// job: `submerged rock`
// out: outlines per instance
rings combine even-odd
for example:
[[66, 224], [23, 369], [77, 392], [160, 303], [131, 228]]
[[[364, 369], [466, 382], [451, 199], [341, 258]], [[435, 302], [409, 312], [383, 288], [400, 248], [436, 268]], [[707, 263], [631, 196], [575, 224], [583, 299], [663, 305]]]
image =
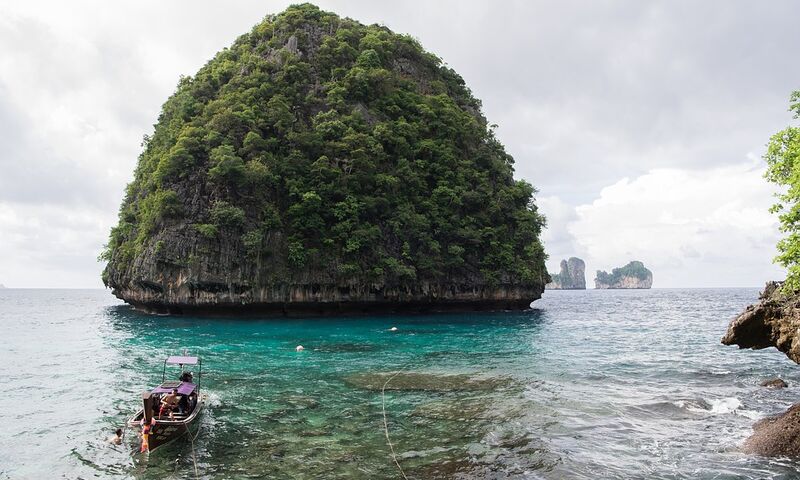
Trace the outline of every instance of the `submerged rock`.
[[562, 260], [560, 264], [560, 272], [557, 274], [551, 274], [551, 282], [545, 286], [546, 289], [561, 290], [573, 290], [586, 289], [585, 272], [585, 262], [581, 259], [576, 257], [572, 257], [567, 260]]
[[102, 278], [113, 294], [141, 310], [164, 313], [315, 315], [320, 314], [410, 311], [523, 310], [540, 297], [548, 278], [540, 235], [545, 220], [535, 207], [531, 184], [513, 179], [513, 160], [494, 136], [480, 105], [460, 76], [410, 36], [397, 34], [380, 25], [368, 26], [303, 3], [268, 17], [210, 60], [196, 75], [184, 78], [164, 105], [153, 134], [146, 137], [133, 180], [129, 185], [103, 258], [108, 262]]
[[344, 342], [338, 343], [323, 343], [313, 348], [314, 352], [327, 353], [358, 353], [373, 352], [380, 349], [377, 345], [366, 343]]
[[778, 389], [787, 388], [788, 384], [783, 380], [779, 378], [773, 378], [775, 379], [764, 380], [760, 385], [764, 387]]
[[492, 418], [492, 413], [488, 400], [462, 400], [454, 399], [447, 401], [441, 401], [431, 402], [419, 405], [411, 412], [411, 416], [417, 416], [436, 420], [463, 421]]
[[388, 380], [392, 379], [385, 388], [388, 391], [455, 391], [492, 390], [509, 385], [510, 379], [506, 377], [484, 377], [465, 374], [436, 374], [416, 372], [402, 372], [398, 374], [391, 372], [373, 372], [348, 375], [344, 381], [351, 386], [369, 390], [381, 391]]

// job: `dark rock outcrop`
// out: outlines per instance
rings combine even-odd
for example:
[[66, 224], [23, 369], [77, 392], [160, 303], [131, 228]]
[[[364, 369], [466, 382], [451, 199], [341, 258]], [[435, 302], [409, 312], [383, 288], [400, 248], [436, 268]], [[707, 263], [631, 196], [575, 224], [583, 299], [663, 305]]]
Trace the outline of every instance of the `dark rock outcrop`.
[[596, 289], [648, 289], [652, 287], [653, 280], [653, 276], [651, 271], [645, 267], [643, 263], [639, 261], [633, 261], [622, 267], [614, 268], [610, 274], [604, 271], [598, 270], [594, 281]]
[[773, 378], [775, 379], [770, 379], [763, 381], [760, 385], [767, 388], [778, 389], [787, 388], [788, 384], [783, 380], [779, 378]]
[[787, 295], [782, 292], [780, 282], [770, 282], [765, 287], [757, 303], [749, 306], [731, 322], [725, 335], [722, 339], [722, 343], [726, 345], [737, 345], [741, 348], [762, 349], [770, 347], [775, 347], [796, 363], [800, 363], [800, 334], [798, 330], [800, 326], [800, 295]]
[[557, 274], [551, 274], [551, 282], [545, 286], [546, 289], [561, 290], [573, 290], [586, 289], [585, 270], [585, 262], [581, 259], [576, 257], [572, 257], [567, 260], [562, 260], [560, 264], [560, 272]]

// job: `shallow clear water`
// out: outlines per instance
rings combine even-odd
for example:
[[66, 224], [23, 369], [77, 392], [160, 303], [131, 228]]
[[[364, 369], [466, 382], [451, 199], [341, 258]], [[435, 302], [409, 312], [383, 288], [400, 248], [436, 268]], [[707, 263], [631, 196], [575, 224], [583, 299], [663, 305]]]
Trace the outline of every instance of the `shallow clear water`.
[[[718, 344], [730, 318], [758, 297], [756, 289], [658, 290], [643, 291], [548, 291], [530, 312], [318, 319], [223, 319], [155, 317], [136, 314], [101, 290], [0, 290], [0, 389], [5, 393], [0, 415], [4, 433], [0, 438], [0, 478], [400, 478], [384, 435], [380, 388], [393, 372], [403, 369], [389, 384], [385, 399], [389, 431], [400, 464], [409, 478], [626, 478], [659, 479], [798, 478], [800, 463], [744, 455], [737, 451], [755, 419], [784, 410], [796, 400], [800, 378], [797, 367], [777, 351], [741, 351]], [[123, 446], [111, 446], [103, 440], [135, 410], [140, 390], [160, 381], [163, 358], [184, 348], [202, 357], [209, 402], [194, 445], [187, 437], [144, 457], [135, 452], [138, 444], [132, 431]], [[776, 391], [757, 386], [763, 380], [776, 375], [788, 381], [791, 388]]]

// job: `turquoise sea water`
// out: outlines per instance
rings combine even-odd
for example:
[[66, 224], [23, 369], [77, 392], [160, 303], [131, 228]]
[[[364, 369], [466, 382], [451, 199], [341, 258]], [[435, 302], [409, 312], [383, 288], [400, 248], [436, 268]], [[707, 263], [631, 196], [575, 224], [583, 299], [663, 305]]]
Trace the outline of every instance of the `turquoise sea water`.
[[[385, 438], [380, 387], [397, 370], [385, 396], [389, 434], [407, 478], [568, 478], [715, 479], [798, 478], [800, 463], [747, 456], [737, 451], [755, 419], [784, 410], [797, 399], [800, 379], [797, 367], [777, 351], [742, 351], [718, 344], [730, 318], [758, 297], [756, 289], [656, 290], [643, 291], [548, 291], [529, 312], [315, 319], [224, 319], [146, 316], [135, 313], [102, 290], [0, 290], [0, 387], [4, 394], [0, 416], [0, 478], [401, 478]], [[144, 457], [135, 452], [139, 443], [131, 431], [122, 447], [104, 441], [136, 408], [139, 391], [160, 381], [163, 358], [185, 348], [204, 359], [203, 385], [210, 398], [195, 442], [184, 439]], [[775, 376], [787, 379], [791, 388], [776, 391], [757, 386], [763, 379]]]

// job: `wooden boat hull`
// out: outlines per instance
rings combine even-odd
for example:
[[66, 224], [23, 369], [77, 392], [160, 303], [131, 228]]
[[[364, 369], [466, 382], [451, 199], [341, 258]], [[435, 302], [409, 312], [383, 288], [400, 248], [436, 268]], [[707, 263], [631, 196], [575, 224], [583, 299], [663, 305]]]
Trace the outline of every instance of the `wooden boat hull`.
[[[150, 430], [148, 437], [148, 451], [151, 452], [160, 447], [180, 438], [188, 433], [194, 435], [199, 425], [199, 417], [204, 405], [204, 401], [200, 401], [190, 416], [184, 419], [180, 420], [156, 419]], [[129, 420], [129, 427], [136, 430], [141, 442], [142, 432], [142, 427], [141, 422], [143, 414], [142, 409]]]

